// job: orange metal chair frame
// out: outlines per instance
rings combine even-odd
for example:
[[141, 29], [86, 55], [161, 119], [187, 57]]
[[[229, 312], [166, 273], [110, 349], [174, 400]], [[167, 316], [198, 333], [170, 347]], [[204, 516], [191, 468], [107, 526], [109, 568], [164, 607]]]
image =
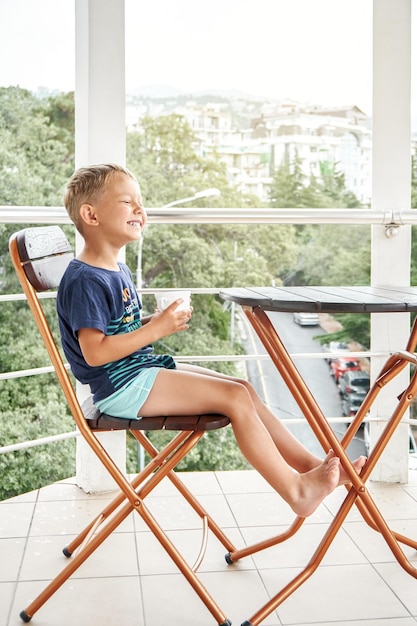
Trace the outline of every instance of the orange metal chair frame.
[[[409, 384], [398, 400], [398, 403], [369, 457], [359, 477], [355, 471], [350, 460], [346, 454], [346, 449], [356, 433], [380, 390], [392, 380], [408, 364], [417, 365], [417, 359], [413, 352], [417, 343], [417, 317], [414, 323], [406, 349], [390, 356], [370, 390], [357, 414], [340, 442], [337, 438], [291, 358], [268, 316], [262, 308], [242, 305], [242, 308], [318, 439], [325, 452], [332, 448], [338, 456], [351, 481], [351, 486], [347, 486], [347, 495], [310, 560], [303, 570], [278, 593], [241, 626], [258, 626], [263, 621], [316, 571], [351, 508], [355, 504], [367, 524], [373, 529], [380, 532], [399, 563], [407, 573], [417, 579], [417, 568], [410, 563], [399, 544], [400, 542], [417, 550], [417, 541], [404, 536], [391, 530], [367, 490], [365, 484], [391, 437], [417, 393], [417, 367], [415, 368]], [[226, 560], [231, 563], [264, 549], [281, 543], [294, 535], [303, 523], [304, 519], [297, 517], [287, 531], [280, 535], [243, 549], [230, 552]]]
[[[230, 622], [212, 598], [197, 576], [196, 571], [203, 559], [209, 530], [213, 533], [226, 549], [231, 553], [236, 550], [220, 528], [180, 480], [174, 469], [177, 465], [200, 440], [206, 431], [225, 427], [230, 423], [227, 417], [220, 415], [166, 416], [136, 420], [124, 420], [100, 414], [91, 401], [81, 407], [44, 313], [38, 293], [57, 287], [64, 271], [73, 256], [70, 246], [61, 228], [55, 226], [22, 229], [12, 236], [9, 245], [12, 262], [43, 340], [47, 349], [70, 410], [80, 433], [109, 472], [121, 491], [104, 509], [63, 551], [69, 559], [68, 564], [19, 615], [24, 622], [29, 622], [38, 610], [123, 521], [132, 511], [136, 511], [142, 518], [193, 588], [214, 618], [219, 626], [230, 626]], [[202, 520], [203, 535], [200, 551], [193, 567], [188, 564], [151, 514], [143, 500], [166, 476]], [[102, 430], [129, 430], [150, 456], [151, 460], [142, 471], [129, 481], [108, 454], [94, 433]], [[160, 429], [179, 431], [160, 452], [154, 447], [142, 431]]]

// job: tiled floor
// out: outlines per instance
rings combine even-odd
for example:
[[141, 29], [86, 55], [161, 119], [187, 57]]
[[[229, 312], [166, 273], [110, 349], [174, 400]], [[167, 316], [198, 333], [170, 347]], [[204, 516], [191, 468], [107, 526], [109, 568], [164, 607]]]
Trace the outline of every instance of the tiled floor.
[[[162, 550], [139, 516], [131, 514], [118, 529], [34, 616], [31, 623], [41, 626], [215, 626], [214, 619]], [[262, 622], [262, 626], [292, 625], [303, 626], [315, 624], [349, 626], [415, 626], [417, 622], [417, 581], [400, 567], [380, 535], [368, 528], [354, 507], [315, 573], [271, 615]], [[104, 505], [110, 495], [87, 496], [70, 479], [0, 503], [0, 626], [22, 625], [19, 615], [67, 561], [60, 551]], [[234, 626], [250, 619], [263, 605], [295, 576], [308, 561], [345, 493], [342, 487], [332, 494], [306, 522], [292, 539], [227, 567], [224, 558], [225, 550], [216, 539], [210, 538], [206, 557], [200, 569], [202, 581]], [[182, 473], [185, 482], [238, 548], [278, 534], [294, 519], [289, 509], [255, 472]], [[170, 484], [162, 484], [146, 499], [150, 508], [191, 563], [199, 550], [200, 520], [186, 507]], [[374, 499], [393, 529], [417, 540], [417, 471], [411, 471], [408, 485], [368, 484]], [[417, 551], [405, 546], [405, 553], [417, 568]]]

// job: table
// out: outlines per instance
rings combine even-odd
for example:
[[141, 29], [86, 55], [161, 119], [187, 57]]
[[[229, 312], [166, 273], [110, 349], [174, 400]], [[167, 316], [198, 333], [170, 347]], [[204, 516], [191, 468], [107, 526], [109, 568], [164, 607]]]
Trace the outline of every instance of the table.
[[[221, 290], [219, 295], [225, 300], [239, 304], [256, 332], [326, 453], [330, 448], [334, 450], [349, 477], [351, 484], [346, 486], [347, 495], [306, 567], [247, 621], [241, 626], [257, 626], [315, 572], [354, 503], [367, 524], [382, 535], [399, 563], [411, 575], [417, 579], [417, 568], [412, 565], [400, 547], [400, 543], [417, 549], [417, 541], [392, 531], [389, 527], [366, 488], [366, 482], [405, 413], [417, 393], [417, 366], [412, 375], [408, 386], [398, 399], [397, 404], [383, 431], [371, 452], [359, 477], [345, 451], [382, 388], [389, 384], [408, 364], [417, 365], [417, 359], [414, 353], [417, 342], [417, 316], [412, 328], [405, 350], [394, 353], [387, 360], [372, 386], [358, 412], [340, 442], [337, 438], [282, 342], [267, 313], [272, 311], [289, 312], [341, 313], [367, 313], [410, 312], [417, 311], [417, 287], [326, 287], [289, 287], [232, 288]], [[280, 535], [229, 554], [227, 560], [231, 563], [258, 551], [280, 543], [293, 536], [301, 526], [304, 520], [297, 517], [288, 530]]]

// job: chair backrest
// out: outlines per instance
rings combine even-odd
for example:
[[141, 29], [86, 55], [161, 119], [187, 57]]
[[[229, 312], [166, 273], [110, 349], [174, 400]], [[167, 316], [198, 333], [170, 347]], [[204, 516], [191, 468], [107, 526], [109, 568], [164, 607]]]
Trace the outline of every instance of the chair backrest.
[[70, 409], [79, 430], [88, 438], [88, 427], [65, 365], [54, 339], [39, 298], [38, 293], [53, 289], [58, 287], [63, 274], [69, 263], [74, 257], [71, 247], [62, 229], [58, 226], [43, 226], [23, 229], [12, 235], [9, 241], [9, 250], [14, 267], [43, 340], [46, 347], [64, 393]]
[[74, 255], [65, 234], [59, 226], [48, 226], [44, 227], [27, 228], [19, 231], [12, 236], [10, 243], [12, 248], [12, 240], [16, 240], [18, 260], [25, 273], [27, 279], [36, 291], [41, 292], [58, 287], [63, 274]]

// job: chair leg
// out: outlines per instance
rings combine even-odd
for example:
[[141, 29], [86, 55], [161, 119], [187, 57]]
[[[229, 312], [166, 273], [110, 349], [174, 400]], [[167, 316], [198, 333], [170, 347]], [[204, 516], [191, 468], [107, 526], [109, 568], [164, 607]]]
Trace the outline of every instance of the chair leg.
[[[29, 622], [39, 609], [85, 561], [121, 523], [134, 508], [140, 515], [197, 594], [220, 626], [230, 626], [229, 621], [214, 601], [195, 573], [182, 556], [150, 513], [142, 500], [160, 483], [163, 478], [171, 473], [173, 469], [199, 441], [204, 433], [190, 432], [181, 432], [175, 438], [175, 444], [171, 443], [167, 445], [171, 453], [171, 448], [175, 448], [170, 456], [165, 457], [165, 449], [157, 454], [158, 461], [152, 460], [150, 464], [152, 469], [145, 468], [132, 483], [126, 482], [126, 490], [130, 495], [130, 488], [137, 483], [135, 490], [146, 478], [150, 477], [142, 488], [137, 493], [137, 499], [134, 504], [128, 499], [128, 495], [123, 493], [116, 497], [105, 509], [106, 513], [102, 520], [98, 518], [76, 537], [77, 548], [90, 532], [94, 523], [98, 526], [97, 532], [87, 541], [83, 545], [71, 559], [63, 570], [56, 577], [20, 615], [22, 621]], [[74, 541], [67, 549], [70, 555], [74, 545]]]
[[[179, 477], [173, 470], [167, 476], [172, 483], [201, 519], [207, 518], [209, 528], [228, 552], [236, 551], [234, 546], [209, 514], [184, 484]], [[158, 451], [153, 445], [148, 438], [144, 435], [142, 431], [133, 431], [132, 433], [137, 440], [144, 448], [151, 458], [155, 461], [158, 455]]]
[[[136, 475], [130, 484], [133, 489], [137, 490], [142, 483], [163, 464], [168, 457], [172, 455], [176, 448], [180, 447], [189, 436], [189, 432], [183, 431], [177, 434], [155, 457], [152, 463], [148, 464], [141, 472]], [[82, 543], [90, 532], [92, 527], [96, 524], [96, 517], [70, 544], [63, 549], [65, 556], [70, 557]], [[122, 503], [126, 501], [126, 495], [122, 490], [103, 510], [99, 515], [104, 521], [109, 518], [112, 514]], [[160, 478], [162, 481], [162, 474]]]

